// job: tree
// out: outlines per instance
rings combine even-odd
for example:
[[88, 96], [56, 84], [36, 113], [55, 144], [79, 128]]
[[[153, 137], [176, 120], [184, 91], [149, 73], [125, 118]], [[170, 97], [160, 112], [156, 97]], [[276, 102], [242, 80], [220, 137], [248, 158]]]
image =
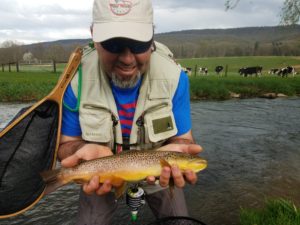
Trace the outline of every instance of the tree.
[[[300, 15], [300, 0], [285, 0], [281, 9], [280, 18], [281, 16], [280, 24], [285, 25], [291, 25], [299, 23]], [[226, 10], [233, 9], [237, 6], [240, 1], [241, 0], [226, 0], [225, 2], [225, 6]]]
[[24, 52], [23, 59], [25, 61], [26, 61], [30, 64], [33, 59], [33, 54], [30, 52], [26, 52], [25, 54]]
[[9, 41], [5, 41], [1, 44], [0, 53], [0, 59], [1, 63], [8, 63], [15, 62], [21, 59], [22, 58], [22, 54], [21, 43], [15, 41], [7, 40]]
[[299, 22], [300, 10], [300, 0], [285, 0], [284, 4], [281, 11], [281, 24], [285, 24], [289, 25], [296, 24]]

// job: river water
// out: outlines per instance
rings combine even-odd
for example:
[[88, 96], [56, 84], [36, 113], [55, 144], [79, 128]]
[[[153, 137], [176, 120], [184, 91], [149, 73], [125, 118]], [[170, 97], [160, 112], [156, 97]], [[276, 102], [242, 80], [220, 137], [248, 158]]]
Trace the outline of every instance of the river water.
[[[191, 216], [209, 225], [232, 225], [239, 224], [239, 208], [262, 207], [266, 198], [279, 197], [291, 199], [300, 207], [300, 98], [289, 98], [287, 99], [261, 99], [231, 100], [219, 102], [213, 101], [201, 101], [192, 103], [193, 134], [198, 143], [202, 145], [205, 150], [201, 155], [208, 160], [208, 168], [199, 174], [197, 184], [193, 186], [188, 185], [185, 189], [186, 197]], [[75, 185], [69, 185], [45, 197], [34, 207], [21, 215], [8, 219], [0, 220], [0, 225], [59, 225], [72, 225], [76, 219], [77, 203], [79, 187]], [[6, 124], [24, 104], [6, 104], [0, 103], [0, 128]], [[114, 220], [114, 225], [130, 224], [128, 211], [122, 199]], [[148, 207], [144, 206], [139, 213], [139, 224], [147, 224], [155, 219]]]

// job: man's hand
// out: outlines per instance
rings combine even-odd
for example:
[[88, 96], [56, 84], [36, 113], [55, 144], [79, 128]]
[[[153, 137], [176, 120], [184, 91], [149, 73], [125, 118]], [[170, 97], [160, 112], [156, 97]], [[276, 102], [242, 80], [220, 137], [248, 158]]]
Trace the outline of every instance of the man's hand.
[[[196, 173], [191, 170], [187, 170], [182, 173], [181, 172], [177, 165], [171, 165], [171, 169], [170, 167], [163, 167], [159, 180], [162, 187], [165, 187], [169, 185], [170, 179], [172, 177], [174, 181], [175, 186], [179, 187], [181, 188], [185, 186], [185, 182], [187, 182], [191, 184], [195, 184], [197, 181], [197, 177]], [[173, 151], [182, 152], [190, 154], [195, 155], [201, 152], [202, 152], [202, 148], [200, 145], [194, 144], [168, 144], [156, 150], [161, 151]], [[154, 184], [156, 178], [152, 176], [148, 176], [146, 181], [150, 184]]]
[[[71, 155], [67, 157], [61, 161], [61, 165], [64, 167], [73, 167], [77, 165], [82, 161], [85, 161], [99, 158], [107, 156], [114, 155], [113, 154], [110, 148], [96, 144], [92, 144], [86, 143], [88, 144], [85, 144]], [[102, 195], [107, 193], [110, 192], [113, 187], [120, 187], [123, 183], [121, 182], [112, 184], [111, 180], [107, 180], [102, 184], [99, 183], [99, 177], [94, 175], [88, 183], [84, 183], [82, 187], [84, 192], [87, 194], [90, 194], [95, 193], [99, 195]]]

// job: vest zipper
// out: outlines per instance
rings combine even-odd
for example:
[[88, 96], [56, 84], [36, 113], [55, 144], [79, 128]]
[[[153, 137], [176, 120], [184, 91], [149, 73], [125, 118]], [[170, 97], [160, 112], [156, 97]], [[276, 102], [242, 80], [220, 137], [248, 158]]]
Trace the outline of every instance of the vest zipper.
[[85, 106], [84, 104], [83, 107], [84, 108], [96, 108], [109, 112], [111, 114], [111, 118], [113, 123], [113, 139], [110, 144], [109, 144], [112, 149], [112, 150], [115, 155], [117, 146], [116, 139], [116, 127], [118, 124], [119, 120], [117, 119], [118, 117], [109, 109], [105, 107], [101, 106], [94, 106], [93, 104], [93, 107], [89, 107], [90, 105]]

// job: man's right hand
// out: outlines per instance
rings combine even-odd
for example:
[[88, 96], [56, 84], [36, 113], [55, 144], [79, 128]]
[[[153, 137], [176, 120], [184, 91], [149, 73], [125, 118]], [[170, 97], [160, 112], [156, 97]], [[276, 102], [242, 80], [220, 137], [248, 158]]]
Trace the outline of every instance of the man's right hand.
[[[62, 159], [61, 164], [62, 166], [67, 168], [76, 166], [81, 162], [99, 158], [107, 156], [113, 155], [112, 150], [108, 147], [96, 144], [90, 143], [86, 143], [81, 145], [79, 149], [73, 152], [73, 154], [67, 156]], [[99, 183], [99, 176], [93, 176], [88, 183], [84, 183], [82, 187], [84, 192], [87, 194], [91, 194], [95, 193], [99, 195], [102, 195], [110, 192], [113, 187], [117, 188], [122, 186], [123, 182], [117, 183], [112, 184], [110, 180], [107, 180], [102, 184]], [[72, 146], [72, 141], [65, 136], [64, 139], [68, 141], [62, 144], [59, 150], [62, 155], [66, 155], [62, 152], [69, 147], [68, 145]]]
[[73, 154], [67, 157], [61, 161], [61, 165], [64, 167], [73, 167], [77, 165], [82, 161], [86, 161], [103, 157], [113, 155], [113, 154], [110, 148], [100, 145], [87, 143], [85, 144]]

